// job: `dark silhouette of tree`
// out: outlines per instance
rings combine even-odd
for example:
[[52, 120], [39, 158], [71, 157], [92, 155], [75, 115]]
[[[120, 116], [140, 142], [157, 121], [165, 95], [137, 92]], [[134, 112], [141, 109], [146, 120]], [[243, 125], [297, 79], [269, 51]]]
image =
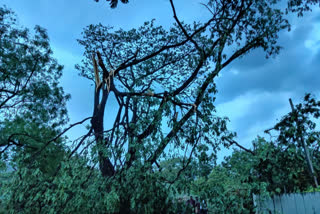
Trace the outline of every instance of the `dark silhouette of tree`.
[[[110, 2], [110, 7], [112, 8], [116, 8], [118, 4], [119, 0], [105, 0]], [[125, 4], [129, 2], [128, 0], [120, 0], [121, 2]], [[97, 2], [99, 2], [99, 0], [94, 0]]]

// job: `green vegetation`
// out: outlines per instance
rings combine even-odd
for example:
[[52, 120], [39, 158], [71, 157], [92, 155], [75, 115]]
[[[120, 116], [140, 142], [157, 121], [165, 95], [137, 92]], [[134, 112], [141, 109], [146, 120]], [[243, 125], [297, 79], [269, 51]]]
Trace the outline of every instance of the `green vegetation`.
[[[15, 15], [5, 7], [0, 7], [0, 168], [5, 171], [8, 164], [14, 169], [1, 174], [0, 181], [1, 204], [0, 212], [13, 213], [176, 213], [181, 209], [180, 196], [195, 195], [207, 201], [210, 210], [214, 213], [253, 213], [252, 194], [264, 195], [308, 191], [315, 185], [314, 178], [320, 173], [319, 133], [314, 122], [320, 115], [320, 103], [307, 93], [304, 102], [299, 104], [268, 132], [276, 133], [270, 141], [259, 137], [253, 142], [254, 149], [237, 150], [221, 164], [216, 164], [217, 153], [222, 146], [238, 145], [233, 139], [235, 135], [227, 129], [228, 118], [221, 118], [216, 115], [215, 100], [216, 88], [215, 79], [230, 63], [257, 48], [262, 48], [268, 57], [277, 54], [280, 48], [276, 42], [280, 31], [290, 27], [283, 11], [277, 8], [279, 1], [255, 0], [231, 1], [226, 0], [216, 1], [210, 0], [206, 6], [212, 13], [212, 18], [205, 23], [185, 24], [176, 17], [174, 3], [170, 1], [176, 23], [168, 30], [156, 25], [154, 21], [146, 22], [139, 29], [117, 30], [101, 25], [90, 25], [85, 29], [79, 42], [85, 49], [83, 62], [76, 66], [82, 76], [95, 82], [93, 115], [76, 124], [89, 120], [88, 133], [75, 142], [74, 147], [68, 146], [68, 138], [62, 137], [69, 129], [63, 129], [68, 121], [66, 103], [70, 96], [65, 94], [59, 83], [63, 68], [52, 56], [47, 32], [37, 25], [33, 32], [18, 26]], [[107, 109], [112, 98], [118, 102], [118, 113], [114, 121], [106, 121], [109, 115]], [[291, 1], [287, 11], [302, 13], [307, 7], [302, 2]], [[105, 130], [105, 122], [113, 123], [112, 129]], [[310, 158], [305, 158], [306, 147]], [[316, 3], [310, 0], [307, 5]]]

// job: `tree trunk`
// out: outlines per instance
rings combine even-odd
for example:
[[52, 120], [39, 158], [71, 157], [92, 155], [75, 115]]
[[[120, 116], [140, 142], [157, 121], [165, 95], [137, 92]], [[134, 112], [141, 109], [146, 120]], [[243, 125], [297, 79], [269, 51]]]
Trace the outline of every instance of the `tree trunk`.
[[104, 117], [105, 106], [109, 93], [107, 90], [102, 88], [103, 92], [103, 96], [100, 103], [99, 100], [100, 94], [100, 90], [95, 90], [95, 99], [93, 117], [91, 121], [92, 126], [94, 133], [97, 146], [98, 144], [99, 165], [100, 170], [102, 175], [106, 177], [114, 175], [114, 168], [109, 158], [104, 154], [104, 150], [106, 147], [106, 142], [103, 135], [104, 131], [103, 121]]
[[130, 199], [126, 197], [125, 198], [121, 197], [120, 198], [120, 206], [119, 213], [122, 214], [129, 214], [131, 213], [130, 204]]
[[103, 135], [103, 116], [101, 117], [98, 113], [97, 116], [92, 119], [92, 121], [91, 121], [95, 136], [96, 142], [98, 146], [99, 164], [99, 168], [101, 172], [102, 176], [104, 176], [106, 177], [114, 175], [114, 169], [112, 164], [110, 160], [104, 153], [104, 151], [103, 151], [106, 145]]

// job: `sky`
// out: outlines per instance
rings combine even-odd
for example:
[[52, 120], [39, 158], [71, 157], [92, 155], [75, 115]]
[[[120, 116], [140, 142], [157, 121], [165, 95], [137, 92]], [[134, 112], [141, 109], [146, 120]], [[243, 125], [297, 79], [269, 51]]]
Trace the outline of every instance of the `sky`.
[[[305, 93], [310, 92], [320, 99], [320, 12], [319, 8], [314, 8], [312, 13], [306, 13], [303, 18], [290, 17], [292, 28], [291, 32], [282, 32], [279, 37], [279, 43], [283, 48], [278, 56], [266, 60], [264, 52], [259, 49], [234, 62], [224, 70], [216, 81], [218, 92], [216, 101], [217, 115], [226, 116], [230, 118], [229, 129], [238, 133], [236, 139], [241, 145], [250, 148], [254, 139], [258, 135], [263, 136], [263, 131], [273, 126], [284, 115], [290, 111], [288, 99], [292, 98], [294, 103], [301, 102]], [[54, 54], [60, 64], [64, 65], [64, 72], [61, 83], [66, 93], [72, 94], [67, 106], [69, 113], [70, 123], [74, 123], [92, 115], [93, 101], [93, 87], [89, 81], [79, 76], [74, 66], [82, 61], [83, 48], [76, 42], [80, 39], [83, 28], [90, 24], [96, 24], [101, 23], [108, 26], [112, 26], [116, 29], [121, 28], [127, 30], [138, 27], [146, 21], [156, 18], [156, 23], [167, 28], [174, 22], [169, 0], [132, 0], [126, 5], [121, 4], [115, 9], [110, 9], [108, 3], [102, 0], [98, 3], [92, 0], [0, 0], [0, 5], [6, 5], [16, 13], [20, 24], [29, 28], [39, 25], [47, 29]], [[174, 0], [178, 17], [188, 23], [204, 20], [209, 15], [207, 10], [195, 0]], [[78, 126], [69, 132], [70, 139], [74, 139], [86, 133], [84, 126]], [[223, 149], [218, 155], [220, 162], [225, 155], [231, 154], [232, 150]]]

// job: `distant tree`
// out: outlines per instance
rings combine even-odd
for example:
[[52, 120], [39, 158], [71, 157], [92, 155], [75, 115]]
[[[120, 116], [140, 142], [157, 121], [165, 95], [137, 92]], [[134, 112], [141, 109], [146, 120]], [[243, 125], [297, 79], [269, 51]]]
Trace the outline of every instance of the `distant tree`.
[[[304, 175], [298, 177], [306, 177], [306, 181], [299, 184], [297, 188], [305, 190], [307, 186], [313, 185], [318, 189], [319, 165], [319, 149], [320, 133], [317, 129], [317, 123], [315, 122], [320, 116], [320, 101], [318, 101], [310, 94], [306, 94], [302, 103], [297, 104], [295, 108], [290, 98], [290, 103], [292, 106], [292, 111], [283, 117], [273, 128], [266, 131], [268, 133], [274, 131], [279, 134], [275, 142], [277, 143], [276, 147], [285, 154], [297, 157], [292, 161], [297, 161], [304, 166]], [[299, 171], [297, 168], [292, 171]]]
[[[203, 199], [205, 199], [208, 204], [209, 210], [212, 213], [254, 213], [254, 205], [252, 199], [252, 194], [263, 194], [267, 191], [265, 190], [266, 185], [262, 182], [261, 183], [255, 182], [250, 182], [247, 180], [248, 176], [245, 172], [237, 171], [239, 166], [244, 164], [248, 166], [245, 162], [239, 162], [236, 166], [232, 166], [236, 169], [230, 170], [229, 168], [222, 165], [215, 166], [211, 172], [208, 177], [201, 177], [193, 181], [191, 187], [191, 192], [196, 195]], [[252, 154], [242, 151], [242, 154], [252, 156]]]
[[[263, 138], [259, 137], [253, 142], [254, 146], [253, 153], [242, 150], [236, 150], [220, 164], [214, 167], [209, 176], [205, 177], [200, 177], [190, 182], [188, 186], [193, 194], [197, 195], [207, 200], [211, 212], [218, 213], [230, 212], [235, 213], [255, 213], [255, 208], [252, 197], [253, 194], [258, 195], [262, 198], [271, 196], [275, 194], [302, 192], [312, 189], [313, 181], [309, 175], [302, 147], [296, 147], [294, 144], [290, 146], [285, 146], [281, 143], [277, 141], [268, 141]], [[319, 151], [314, 149], [312, 157], [315, 164], [315, 171], [319, 174]]]
[[[222, 165], [229, 172], [236, 175], [241, 182], [251, 184], [262, 185], [263, 183], [268, 194], [274, 194], [291, 193], [303, 191], [309, 188], [312, 184], [308, 174], [307, 166], [304, 161], [303, 151], [301, 149], [293, 148], [286, 150], [279, 145], [277, 141], [268, 141], [263, 138], [259, 137], [253, 142], [254, 146], [254, 155], [244, 151], [234, 151], [231, 157], [226, 158]], [[258, 192], [252, 192], [256, 194]]]

